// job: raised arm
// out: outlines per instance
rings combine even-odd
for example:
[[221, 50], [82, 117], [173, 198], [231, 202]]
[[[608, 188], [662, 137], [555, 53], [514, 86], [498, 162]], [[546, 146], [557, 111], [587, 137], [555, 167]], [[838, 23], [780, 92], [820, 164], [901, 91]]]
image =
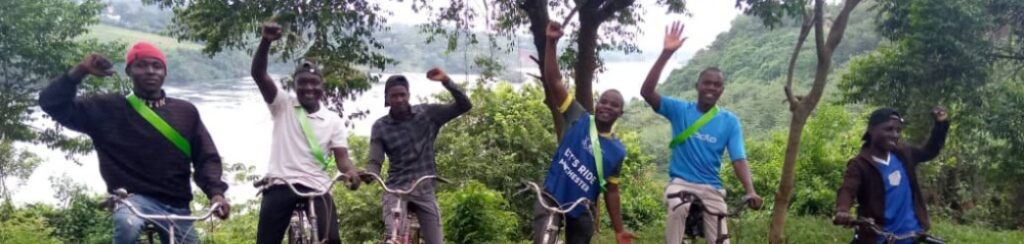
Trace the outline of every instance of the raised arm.
[[915, 163], [925, 162], [933, 159], [938, 156], [945, 143], [948, 130], [950, 125], [947, 119], [947, 108], [939, 106], [933, 109], [932, 113], [935, 120], [929, 137], [925, 144], [921, 146], [911, 146], [910, 149], [912, 156], [916, 161]]
[[273, 102], [277, 94], [278, 90], [267, 71], [269, 51], [271, 43], [281, 38], [282, 28], [277, 24], [272, 22], [268, 22], [263, 24], [261, 31], [261, 41], [254, 55], [251, 70], [251, 75], [260, 90], [265, 102], [269, 104]]
[[51, 82], [39, 95], [38, 102], [42, 110], [59, 123], [67, 128], [86, 133], [87, 117], [86, 107], [88, 106], [88, 101], [76, 99], [77, 91], [77, 87], [86, 76], [90, 74], [100, 77], [105, 77], [114, 74], [113, 65], [109, 60], [102, 56], [97, 54], [90, 54], [85, 57], [83, 61], [70, 70], [64, 75]]
[[673, 23], [671, 27], [666, 27], [666, 35], [664, 41], [664, 47], [663, 51], [649, 72], [645, 80], [641, 89], [641, 95], [654, 111], [659, 111], [661, 100], [661, 96], [656, 90], [657, 85], [661, 74], [667, 62], [678, 48], [685, 42], [686, 38], [682, 37], [684, 25], [677, 21]]
[[441, 82], [446, 89], [450, 92], [453, 97], [454, 102], [450, 104], [436, 105], [430, 107], [430, 117], [437, 123], [442, 125], [455, 118], [467, 112], [472, 109], [472, 103], [468, 96], [448, 77], [444, 71], [438, 68], [434, 68], [427, 72], [428, 78], [435, 81]]
[[544, 62], [544, 72], [543, 76], [545, 80], [543, 82], [546, 90], [551, 91], [554, 106], [563, 106], [563, 105], [568, 97], [568, 92], [563, 83], [562, 80], [556, 56], [558, 56], [556, 52], [558, 41], [563, 35], [563, 30], [561, 24], [556, 21], [549, 21], [548, 27], [546, 33], [547, 41], [543, 56]]

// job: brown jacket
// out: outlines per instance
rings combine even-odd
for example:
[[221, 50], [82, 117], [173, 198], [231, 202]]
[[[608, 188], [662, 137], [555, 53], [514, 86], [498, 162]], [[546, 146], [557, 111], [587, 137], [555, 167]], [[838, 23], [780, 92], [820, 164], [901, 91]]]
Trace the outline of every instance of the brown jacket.
[[[837, 194], [836, 211], [849, 211], [855, 199], [858, 204], [857, 211], [858, 217], [871, 218], [880, 226], [885, 226], [885, 187], [881, 172], [868, 150], [863, 149], [858, 155], [848, 161], [842, 185]], [[944, 146], [949, 126], [949, 121], [936, 122], [925, 145], [917, 146], [906, 145], [901, 143], [893, 153], [903, 163], [911, 188], [915, 213], [921, 226], [925, 230], [930, 229], [930, 223], [927, 213], [926, 205], [919, 187], [916, 171], [918, 164], [935, 158]], [[873, 243], [876, 238], [876, 234], [867, 228], [863, 228], [858, 233], [858, 239], [865, 243]]]

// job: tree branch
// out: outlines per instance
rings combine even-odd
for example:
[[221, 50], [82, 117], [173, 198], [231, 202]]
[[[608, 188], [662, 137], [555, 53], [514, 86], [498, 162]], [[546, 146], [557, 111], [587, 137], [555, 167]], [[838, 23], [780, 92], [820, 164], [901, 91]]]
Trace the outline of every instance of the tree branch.
[[787, 80], [784, 90], [786, 98], [790, 105], [790, 110], [793, 111], [798, 105], [799, 102], [793, 94], [792, 87], [796, 62], [798, 60], [799, 54], [805, 41], [808, 36], [815, 19], [815, 15], [805, 11], [804, 18], [798, 40], [790, 60], [788, 69]]
[[823, 46], [821, 44], [824, 18], [823, 11], [824, 0], [816, 0], [816, 10], [818, 17], [815, 22], [816, 28], [816, 38], [819, 42], [818, 51], [819, 57], [817, 70], [815, 80], [811, 90], [804, 102], [810, 106], [806, 106], [812, 109], [820, 99], [824, 91], [827, 80], [828, 71], [831, 67], [831, 58], [835, 49], [841, 41], [848, 23], [849, 15], [861, 1], [859, 0], [847, 0], [839, 15], [833, 23], [827, 44]]
[[847, 0], [843, 8], [838, 16], [834, 21], [827, 40], [826, 46], [830, 55], [840, 43], [845, 33], [849, 16], [854, 9], [862, 0]]
[[814, 7], [814, 21], [816, 50], [818, 61], [827, 59], [826, 50], [824, 49], [825, 45], [823, 21], [824, 19], [824, 0], [815, 0]]
[[[608, 20], [614, 13], [624, 9], [632, 5], [636, 0], [606, 0], [598, 10], [598, 14], [597, 16], [601, 22]], [[595, 0], [588, 0], [593, 1]], [[589, 1], [585, 0], [583, 1]]]
[[536, 56], [530, 55], [529, 58], [535, 62], [538, 66], [542, 66], [543, 65], [541, 60], [539, 60]]

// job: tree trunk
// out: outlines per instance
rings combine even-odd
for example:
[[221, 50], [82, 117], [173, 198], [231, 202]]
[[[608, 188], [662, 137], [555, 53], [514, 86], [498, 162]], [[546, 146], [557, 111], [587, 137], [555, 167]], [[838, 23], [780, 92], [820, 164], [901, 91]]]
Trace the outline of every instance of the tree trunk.
[[[546, 47], [546, 30], [549, 20], [550, 22], [547, 6], [549, 1], [545, 0], [529, 0], [522, 3], [519, 7], [527, 13], [531, 24], [529, 29], [533, 36], [533, 42], [537, 51], [537, 55], [535, 61], [538, 66], [538, 70], [543, 84], [544, 76], [544, 51]], [[552, 116], [554, 127], [554, 134], [558, 141], [561, 142], [561, 136], [564, 130], [564, 122], [560, 113], [557, 102], [552, 100], [551, 92], [546, 85], [542, 84], [542, 88], [545, 92], [545, 102]]]
[[[824, 14], [825, 0], [816, 0], [814, 4], [814, 12], [812, 20], [814, 28], [817, 58], [816, 74], [811, 90], [805, 98], [790, 105], [793, 114], [791, 123], [789, 139], [782, 174], [782, 178], [774, 201], [772, 217], [769, 234], [769, 242], [773, 244], [781, 244], [785, 242], [784, 232], [786, 219], [794, 188], [796, 160], [798, 155], [802, 131], [809, 117], [822, 97], [831, 67], [831, 63], [835, 48], [839, 45], [844, 35], [850, 13], [859, 4], [860, 0], [846, 0], [843, 8], [835, 19], [826, 40], [824, 26]], [[792, 102], [797, 100], [787, 88], [787, 99]], [[790, 63], [795, 66], [795, 61]]]
[[774, 202], [769, 236], [770, 238], [770, 243], [784, 243], [784, 227], [795, 181], [795, 164], [798, 156], [801, 136], [809, 116], [810, 112], [805, 112], [803, 107], [798, 107], [792, 114], [790, 130], [784, 164], [782, 178]]
[[595, 21], [588, 21], [584, 22], [584, 15], [581, 13], [581, 26], [579, 31], [578, 42], [577, 62], [575, 65], [575, 80], [576, 90], [575, 97], [585, 110], [592, 112], [594, 111], [593, 84], [594, 73], [597, 67], [597, 58], [596, 56], [598, 27], [602, 23]]

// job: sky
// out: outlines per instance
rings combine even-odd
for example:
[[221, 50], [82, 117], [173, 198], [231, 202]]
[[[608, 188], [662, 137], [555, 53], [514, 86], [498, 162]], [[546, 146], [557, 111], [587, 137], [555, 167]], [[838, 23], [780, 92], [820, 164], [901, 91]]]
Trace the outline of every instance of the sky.
[[[674, 21], [681, 21], [686, 25], [684, 36], [688, 37], [687, 41], [678, 52], [684, 53], [694, 53], [698, 50], [710, 45], [718, 34], [728, 30], [731, 25], [731, 21], [741, 12], [734, 7], [735, 1], [731, 0], [687, 0], [686, 4], [691, 16], [687, 17], [682, 14], [666, 14], [666, 7], [656, 5], [656, 0], [637, 0], [647, 11], [643, 16], [644, 21], [640, 26], [641, 33], [636, 40], [638, 46], [641, 50], [656, 51], [661, 49], [664, 35], [665, 27]], [[383, 9], [392, 11], [395, 16], [404, 16], [400, 18], [389, 18], [388, 21], [393, 23], [414, 24], [421, 24], [429, 20], [428, 15], [424, 13], [417, 13], [412, 10], [410, 2], [380, 1], [379, 3]], [[552, 16], [553, 19], [560, 20], [565, 16]], [[448, 1], [435, 1], [435, 3], [448, 3]], [[479, 5], [478, 1], [469, 1], [470, 3]], [[574, 22], [578, 22], [578, 18], [574, 17]]]

